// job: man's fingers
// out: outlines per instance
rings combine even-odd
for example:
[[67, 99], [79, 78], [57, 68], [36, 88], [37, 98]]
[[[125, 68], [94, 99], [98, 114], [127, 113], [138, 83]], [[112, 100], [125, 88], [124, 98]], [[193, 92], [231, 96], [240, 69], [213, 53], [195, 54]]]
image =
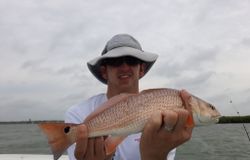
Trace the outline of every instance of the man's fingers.
[[185, 109], [186, 109], [190, 112], [192, 112], [192, 109], [189, 102], [190, 102], [191, 98], [191, 95], [185, 90], [181, 90], [180, 95], [183, 101]]
[[155, 132], [156, 133], [161, 128], [162, 122], [162, 116], [161, 112], [157, 112], [153, 113], [153, 114], [146, 124], [144, 128], [144, 134], [151, 133], [151, 134]]
[[179, 117], [176, 127], [176, 129], [182, 129], [184, 125], [185, 127], [187, 120], [187, 119], [190, 114], [187, 110], [182, 109], [178, 109], [180, 110], [177, 110], [178, 114], [178, 119]]
[[190, 102], [192, 97], [191, 96], [186, 90], [181, 90], [180, 95], [182, 98], [184, 105], [185, 109], [189, 111], [189, 114], [186, 121], [186, 127], [191, 128], [195, 127], [194, 126], [194, 122], [193, 117], [192, 110]]
[[94, 143], [95, 147], [94, 145], [95, 149], [94, 154], [99, 157], [104, 157], [106, 155], [104, 147], [104, 137], [100, 137], [96, 138]]
[[76, 138], [76, 146], [74, 154], [75, 154], [75, 158], [78, 160], [84, 159], [83, 158], [83, 157], [86, 151], [88, 141], [87, 132], [87, 127], [84, 125], [80, 125], [77, 127]]
[[[190, 139], [192, 134], [191, 135], [194, 125], [192, 117], [192, 114], [186, 110], [181, 111], [179, 112], [180, 120], [178, 126], [178, 130], [182, 131], [181, 130], [183, 131], [179, 133], [183, 134], [180, 136], [182, 137], [184, 141], [186, 141]], [[190, 117], [192, 121], [190, 122], [188, 121], [190, 121]]]
[[94, 147], [95, 143], [94, 145], [95, 138], [89, 138], [88, 141], [88, 145], [87, 150], [85, 156], [86, 159], [93, 159], [94, 155], [95, 150], [94, 152]]
[[172, 132], [174, 130], [178, 120], [178, 114], [175, 112], [170, 110], [168, 111], [163, 112], [163, 128], [167, 131]]

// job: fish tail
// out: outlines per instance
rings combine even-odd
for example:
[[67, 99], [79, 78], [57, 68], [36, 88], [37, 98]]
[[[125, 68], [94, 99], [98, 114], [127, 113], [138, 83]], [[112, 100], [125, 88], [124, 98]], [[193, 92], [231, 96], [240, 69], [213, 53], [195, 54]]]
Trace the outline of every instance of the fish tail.
[[44, 122], [46, 123], [42, 123], [38, 124], [39, 128], [44, 132], [47, 137], [49, 145], [50, 145], [54, 158], [54, 160], [57, 160], [65, 151], [69, 146], [75, 142], [75, 135], [72, 128], [75, 124], [58, 123], [52, 122]]

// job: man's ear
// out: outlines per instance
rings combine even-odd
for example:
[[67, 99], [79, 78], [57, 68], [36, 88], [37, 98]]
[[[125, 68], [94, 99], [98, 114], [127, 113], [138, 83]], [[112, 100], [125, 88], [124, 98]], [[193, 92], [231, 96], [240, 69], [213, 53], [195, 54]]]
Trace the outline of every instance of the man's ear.
[[106, 66], [101, 66], [100, 69], [101, 74], [104, 79], [107, 80], [107, 71]]
[[141, 63], [140, 65], [140, 69], [139, 74], [140, 78], [144, 76], [145, 72], [146, 65], [144, 64], [146, 63]]

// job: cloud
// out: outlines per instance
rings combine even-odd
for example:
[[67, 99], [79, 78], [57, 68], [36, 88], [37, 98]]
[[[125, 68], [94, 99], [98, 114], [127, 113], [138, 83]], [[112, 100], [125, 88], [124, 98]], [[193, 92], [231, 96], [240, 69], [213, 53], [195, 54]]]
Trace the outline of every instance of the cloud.
[[176, 52], [168, 57], [168, 56], [163, 57], [159, 57], [159, 63], [161, 63], [156, 66], [157, 67], [156, 72], [153, 73], [153, 76], [155, 76], [159, 78], [167, 79], [171, 81], [169, 85], [175, 86], [175, 87], [195, 85], [199, 85], [207, 80], [216, 72], [213, 71], [214, 67], [213, 66], [216, 59], [217, 54], [219, 54], [219, 49], [216, 48], [212, 49], [200, 49], [199, 47], [193, 48], [194, 47], [188, 48], [189, 47], [184, 48], [184, 47], [181, 49], [176, 49], [177, 52]]
[[235, 111], [228, 104], [227, 94], [235, 98], [234, 102], [242, 113], [250, 115], [250, 110], [246, 107], [249, 101], [248, 92], [250, 79], [249, 75], [249, 49], [250, 43], [249, 30], [250, 26], [249, 21], [250, 9], [247, 1], [222, 0], [188, 1], [137, 1], [130, 0], [126, 1], [78, 1], [71, 2], [67, 1], [19, 1], [0, 1], [0, 56], [0, 80], [1, 120], [20, 120], [32, 117], [46, 119], [62, 119], [66, 108], [97, 93], [106, 91], [106, 87], [93, 77], [86, 66], [87, 61], [100, 54], [107, 40], [117, 33], [127, 33], [131, 34], [140, 41], [144, 50], [159, 54], [159, 58], [150, 71], [141, 81], [141, 89], [158, 87], [185, 88], [196, 95], [217, 104], [222, 112], [229, 115], [234, 115]]

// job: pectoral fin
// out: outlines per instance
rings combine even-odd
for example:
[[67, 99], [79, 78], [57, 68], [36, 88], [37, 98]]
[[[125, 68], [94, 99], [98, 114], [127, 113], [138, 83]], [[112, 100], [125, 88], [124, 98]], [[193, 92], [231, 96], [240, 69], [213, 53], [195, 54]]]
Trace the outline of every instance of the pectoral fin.
[[186, 123], [186, 127], [191, 128], [195, 126], [194, 120], [192, 115], [190, 114], [187, 118]]
[[117, 147], [127, 136], [118, 136], [120, 137], [116, 136], [112, 136], [108, 137], [105, 141], [105, 145], [106, 155], [109, 155], [113, 153], [113, 151], [114, 153]]

